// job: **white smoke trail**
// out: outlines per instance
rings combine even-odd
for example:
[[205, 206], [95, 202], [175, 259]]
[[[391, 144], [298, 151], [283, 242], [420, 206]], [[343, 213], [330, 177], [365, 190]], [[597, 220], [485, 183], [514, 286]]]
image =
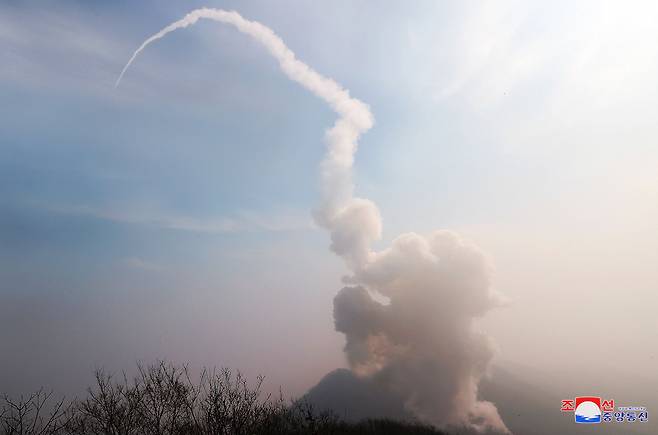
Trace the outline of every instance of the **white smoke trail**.
[[[484, 264], [476, 251], [464, 246], [449, 233], [439, 233], [427, 239], [413, 233], [399, 237], [390, 249], [377, 253], [370, 251], [371, 243], [381, 236], [381, 218], [376, 205], [370, 200], [353, 197], [352, 168], [359, 137], [373, 126], [374, 119], [366, 104], [350, 96], [349, 92], [333, 80], [323, 76], [296, 58], [294, 54], [272, 30], [258, 22], [246, 20], [238, 12], [204, 8], [191, 12], [147, 39], [134, 53], [117, 79], [116, 87], [134, 60], [148, 45], [175, 30], [187, 27], [204, 18], [231, 25], [261, 43], [277, 61], [286, 75], [325, 101], [340, 117], [326, 133], [328, 151], [322, 163], [320, 205], [314, 214], [316, 222], [330, 231], [333, 251], [342, 257], [354, 274], [350, 281], [360, 286], [344, 288], [335, 298], [336, 328], [347, 336], [346, 354], [355, 372], [387, 380], [391, 392], [407, 396], [407, 406], [420, 417], [438, 425], [462, 425], [477, 429], [507, 431], [492, 403], [477, 401], [477, 384], [491, 358], [491, 350], [485, 337], [473, 331], [472, 320], [495, 305], [495, 299], [489, 288]], [[389, 296], [391, 304], [385, 307], [371, 299], [363, 288]]]
[[271, 29], [257, 22], [246, 20], [238, 12], [204, 8], [190, 12], [183, 18], [167, 26], [146, 40], [134, 53], [123, 69], [115, 85], [119, 85], [125, 73], [137, 56], [151, 43], [178, 29], [187, 27], [204, 18], [232, 25], [262, 44], [278, 62], [284, 73], [292, 80], [297, 82], [330, 105], [339, 116], [334, 126], [326, 132], [328, 151], [322, 165], [322, 199], [319, 208], [314, 215], [318, 224], [330, 230], [332, 239], [332, 249], [338, 254], [343, 256], [350, 267], [357, 268], [367, 260], [370, 242], [380, 237], [381, 229], [381, 220], [376, 206], [370, 201], [353, 197], [353, 188], [351, 171], [359, 137], [373, 125], [374, 119], [367, 105], [349, 95], [348, 91], [332, 80], [323, 76], [296, 58], [295, 55]]

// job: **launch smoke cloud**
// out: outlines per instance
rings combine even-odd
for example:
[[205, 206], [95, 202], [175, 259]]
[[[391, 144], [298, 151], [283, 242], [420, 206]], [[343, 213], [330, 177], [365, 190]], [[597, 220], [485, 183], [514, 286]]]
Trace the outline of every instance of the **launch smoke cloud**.
[[[493, 403], [478, 400], [478, 382], [485, 374], [493, 355], [489, 338], [475, 330], [473, 321], [498, 304], [498, 298], [490, 287], [488, 266], [484, 255], [476, 248], [467, 244], [451, 231], [437, 231], [426, 237], [413, 233], [403, 234], [394, 240], [391, 247], [380, 252], [371, 251], [371, 243], [380, 238], [382, 225], [379, 210], [372, 201], [353, 196], [352, 170], [359, 137], [373, 126], [374, 120], [368, 105], [350, 96], [348, 91], [333, 80], [323, 76], [301, 61], [271, 29], [258, 22], [246, 20], [235, 11], [204, 8], [195, 10], [145, 40], [126, 64], [116, 82], [117, 87], [131, 64], [148, 45], [175, 30], [185, 28], [204, 18], [230, 25], [259, 42], [277, 61], [288, 78], [298, 83], [326, 102], [338, 115], [337, 121], [326, 133], [327, 153], [321, 165], [321, 201], [314, 213], [315, 222], [330, 232], [332, 250], [343, 259], [352, 273], [346, 280], [351, 285], [339, 291], [334, 301], [335, 328], [346, 335], [345, 354], [354, 373], [403, 398], [406, 408], [419, 418], [439, 426], [462, 426], [480, 431], [508, 432]], [[389, 298], [385, 305], [372, 298], [373, 293]]]

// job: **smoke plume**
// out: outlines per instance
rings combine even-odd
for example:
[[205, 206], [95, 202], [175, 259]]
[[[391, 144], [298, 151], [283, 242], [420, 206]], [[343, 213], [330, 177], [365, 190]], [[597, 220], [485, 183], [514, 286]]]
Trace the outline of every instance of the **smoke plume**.
[[[366, 104], [350, 96], [349, 92], [333, 80], [323, 76], [296, 58], [294, 54], [272, 30], [258, 22], [246, 20], [236, 12], [204, 8], [191, 12], [147, 39], [134, 53], [118, 77], [117, 86], [132, 63], [148, 45], [175, 30], [187, 27], [204, 18], [231, 25], [261, 43], [276, 60], [287, 77], [297, 82], [327, 103], [338, 115], [337, 121], [326, 133], [327, 153], [321, 165], [321, 201], [314, 213], [315, 221], [330, 232], [332, 251], [341, 256], [352, 273], [345, 281], [350, 285], [339, 292], [334, 301], [335, 328], [346, 335], [345, 353], [353, 373], [365, 382], [376, 384], [378, 389], [401, 399], [406, 410], [421, 419], [439, 426], [461, 426], [480, 431], [508, 432], [493, 403], [478, 400], [478, 382], [485, 374], [493, 353], [488, 338], [474, 329], [473, 322], [497, 304], [497, 298], [490, 288], [487, 262], [479, 250], [463, 242], [452, 232], [438, 231], [426, 237], [414, 233], [404, 234], [395, 239], [391, 247], [381, 252], [373, 252], [369, 246], [381, 236], [381, 216], [374, 202], [353, 196], [352, 168], [359, 137], [373, 126], [374, 118]], [[380, 303], [371, 296], [379, 294], [389, 299], [388, 304]]]

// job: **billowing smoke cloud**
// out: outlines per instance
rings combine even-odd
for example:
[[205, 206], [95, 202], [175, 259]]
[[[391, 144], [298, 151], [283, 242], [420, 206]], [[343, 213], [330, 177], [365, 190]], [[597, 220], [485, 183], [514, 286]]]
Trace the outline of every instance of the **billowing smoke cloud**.
[[[490, 290], [489, 269], [485, 256], [476, 248], [465, 243], [454, 232], [436, 231], [427, 238], [411, 232], [395, 239], [390, 248], [372, 255], [369, 262], [349, 279], [356, 285], [343, 288], [334, 299], [334, 313], [336, 329], [346, 334], [347, 340], [345, 349], [350, 366], [358, 374], [366, 377], [377, 386], [387, 388], [391, 394], [405, 398], [405, 406], [421, 419], [442, 426], [465, 426], [480, 431], [507, 431], [493, 403], [477, 400], [478, 382], [486, 373], [493, 351], [488, 337], [474, 329], [473, 320], [499, 304], [499, 298]], [[384, 306], [370, 296], [374, 292], [388, 297], [390, 302]]]
[[[131, 64], [145, 47], [175, 30], [187, 27], [204, 18], [231, 25], [261, 43], [277, 61], [286, 75], [328, 103], [340, 117], [326, 133], [327, 153], [321, 166], [321, 203], [314, 213], [315, 221], [330, 232], [332, 250], [344, 259], [353, 274], [345, 279], [350, 285], [339, 292], [334, 301], [335, 328], [346, 335], [346, 355], [353, 372], [366, 382], [377, 384], [379, 390], [401, 399], [405, 408], [419, 418], [440, 426], [463, 426], [480, 431], [489, 430], [508, 432], [493, 403], [478, 400], [478, 382], [485, 373], [492, 356], [492, 347], [487, 337], [474, 329], [473, 322], [498, 303], [490, 288], [486, 258], [475, 248], [466, 244], [451, 232], [438, 231], [426, 238], [414, 233], [398, 236], [391, 248], [374, 253], [369, 246], [381, 236], [381, 217], [373, 201], [354, 197], [351, 171], [359, 137], [373, 125], [374, 119], [367, 105], [349, 95], [348, 91], [332, 80], [323, 76], [296, 58], [294, 54], [272, 30], [257, 22], [246, 20], [236, 12], [204, 8], [193, 11], [149, 38], [135, 51], [116, 82], [117, 87]], [[387, 297], [390, 303], [384, 304], [372, 298], [376, 294]]]

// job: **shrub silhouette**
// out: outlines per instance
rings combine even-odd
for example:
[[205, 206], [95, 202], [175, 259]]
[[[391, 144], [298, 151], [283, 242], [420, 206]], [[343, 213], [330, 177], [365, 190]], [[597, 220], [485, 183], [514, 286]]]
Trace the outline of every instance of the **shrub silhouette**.
[[95, 385], [87, 390], [86, 398], [69, 401], [54, 398], [52, 392], [39, 391], [29, 396], [13, 399], [5, 395], [0, 406], [0, 433], [8, 435], [267, 435], [290, 434], [294, 435], [373, 434], [441, 434], [432, 427], [421, 424], [388, 420], [369, 420], [356, 423], [341, 421], [335, 414], [317, 411], [305, 400], [285, 402], [281, 393], [276, 397], [262, 395], [263, 377], [259, 376], [252, 387], [239, 371], [234, 372], [228, 369], [212, 370], [204, 369], [194, 381], [187, 366], [178, 366], [161, 361], [149, 366], [138, 365], [137, 375], [130, 379], [124, 372], [120, 378], [101, 370], [95, 371]]

